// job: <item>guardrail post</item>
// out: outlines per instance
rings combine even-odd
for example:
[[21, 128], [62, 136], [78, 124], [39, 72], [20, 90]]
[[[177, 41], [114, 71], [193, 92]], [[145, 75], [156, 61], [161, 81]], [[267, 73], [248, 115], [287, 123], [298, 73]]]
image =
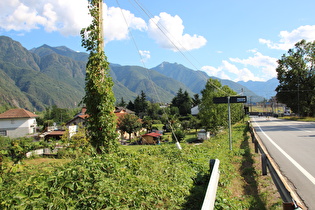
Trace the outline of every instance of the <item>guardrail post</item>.
[[259, 149], [259, 144], [255, 138], [254, 145], [255, 149], [255, 153], [258, 153]]
[[261, 158], [262, 170], [262, 175], [267, 175], [267, 159], [266, 154], [261, 154]]

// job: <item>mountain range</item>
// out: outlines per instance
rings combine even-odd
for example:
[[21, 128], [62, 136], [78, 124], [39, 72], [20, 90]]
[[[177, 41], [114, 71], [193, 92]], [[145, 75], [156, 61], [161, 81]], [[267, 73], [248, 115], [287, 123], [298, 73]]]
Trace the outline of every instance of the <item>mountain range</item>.
[[[30, 110], [43, 110], [46, 106], [56, 105], [62, 108], [70, 108], [77, 107], [85, 93], [84, 89], [85, 83], [85, 68], [89, 54], [81, 52], [76, 52], [64, 46], [58, 47], [53, 47], [45, 45], [28, 50], [19, 43], [6, 36], [0, 36], [0, 106], [5, 106], [26, 108]], [[110, 73], [114, 82], [113, 90], [118, 103], [122, 98], [126, 101], [132, 100], [143, 91], [145, 92], [148, 100], [155, 102], [169, 103], [180, 88], [187, 91], [192, 96], [196, 93], [200, 93], [204, 88], [207, 81], [210, 77], [205, 73], [201, 71], [194, 71], [180, 64], [164, 62], [153, 68], [149, 69], [138, 66], [124, 66], [117, 64], [110, 64]], [[255, 91], [262, 91], [261, 87], [257, 90], [254, 88], [260, 85], [270, 88], [264, 92], [272, 93], [277, 85], [275, 81], [268, 81], [266, 83], [248, 82], [246, 83], [242, 82], [238, 83], [228, 80], [223, 80], [213, 77], [212, 78], [220, 80], [221, 84], [228, 86], [238, 93], [249, 96], [253, 102], [261, 101], [269, 96], [256, 94]]]

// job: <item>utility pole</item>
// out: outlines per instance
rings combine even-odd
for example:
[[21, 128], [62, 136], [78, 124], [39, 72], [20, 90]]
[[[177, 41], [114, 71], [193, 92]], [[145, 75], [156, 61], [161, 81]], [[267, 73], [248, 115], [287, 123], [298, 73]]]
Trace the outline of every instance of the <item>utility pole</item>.
[[98, 26], [99, 32], [98, 34], [99, 38], [99, 42], [98, 51], [100, 54], [103, 50], [104, 46], [103, 29], [103, 0], [98, 0], [99, 15]]

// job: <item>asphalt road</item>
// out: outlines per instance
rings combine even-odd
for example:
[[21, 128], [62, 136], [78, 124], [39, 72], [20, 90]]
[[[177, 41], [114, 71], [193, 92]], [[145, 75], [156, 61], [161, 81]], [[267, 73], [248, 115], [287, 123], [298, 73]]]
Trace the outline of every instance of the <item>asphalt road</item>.
[[253, 126], [263, 142], [269, 153], [278, 165], [284, 176], [291, 182], [292, 188], [296, 190], [297, 194], [301, 197], [308, 209], [315, 210], [315, 123], [281, 120], [276, 118], [256, 117], [251, 117], [251, 121]]

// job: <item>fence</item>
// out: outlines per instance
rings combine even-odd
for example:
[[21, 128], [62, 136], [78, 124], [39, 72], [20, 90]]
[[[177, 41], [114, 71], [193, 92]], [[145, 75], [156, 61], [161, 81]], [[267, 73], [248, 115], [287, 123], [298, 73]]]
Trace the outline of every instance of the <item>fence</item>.
[[33, 156], [42, 155], [53, 156], [57, 155], [57, 151], [61, 148], [63, 147], [56, 147], [56, 148], [52, 150], [49, 148], [43, 148], [31, 151], [26, 153], [26, 157], [29, 158]]
[[250, 122], [249, 121], [249, 126], [252, 139], [253, 144], [254, 142], [255, 148], [255, 152], [258, 153], [258, 151], [261, 155], [262, 175], [267, 175], [267, 167], [273, 180], [276, 186], [283, 201], [283, 209], [285, 210], [296, 209], [306, 209], [306, 208], [303, 204], [300, 199], [287, 183], [286, 179], [284, 177], [281, 173], [277, 165], [271, 157], [267, 151], [261, 140], [257, 134], [256, 133]]

